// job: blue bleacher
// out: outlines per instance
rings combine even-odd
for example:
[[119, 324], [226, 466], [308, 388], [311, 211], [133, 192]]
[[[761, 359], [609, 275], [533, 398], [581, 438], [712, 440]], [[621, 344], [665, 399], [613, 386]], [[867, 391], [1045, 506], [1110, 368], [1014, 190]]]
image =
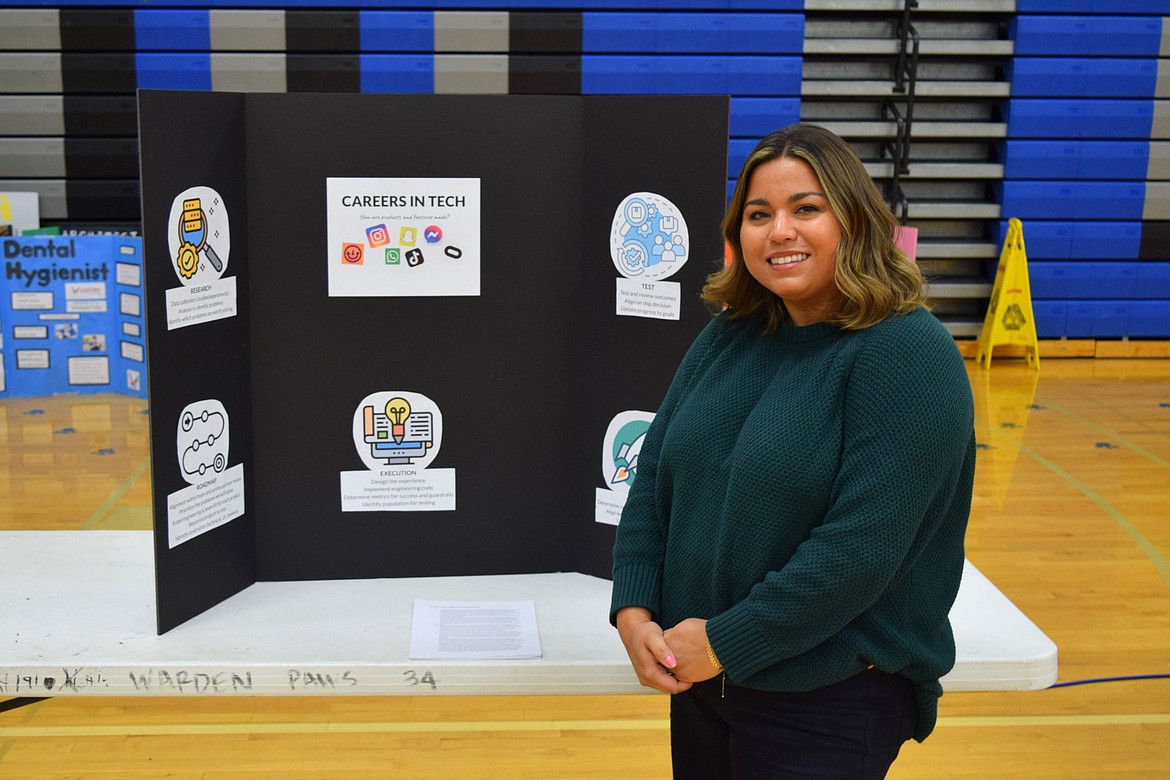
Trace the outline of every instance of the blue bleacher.
[[[369, 93], [430, 93], [434, 91], [434, 57], [429, 54], [362, 54], [354, 58], [358, 66], [361, 92]], [[179, 53], [143, 52], [135, 58], [137, 84], [140, 89], [213, 90], [213, 58], [218, 55], [205, 53]], [[320, 58], [316, 60], [322, 76], [327, 76], [344, 58]], [[302, 71], [303, 75], [311, 78], [314, 71]]]
[[1154, 103], [1151, 96], [1144, 99], [1085, 99], [1079, 100], [1032, 98], [1014, 98], [1009, 101], [1005, 113], [1009, 138], [1083, 138], [1108, 139], [1112, 138], [1149, 139], [1154, 119]]
[[[1105, 256], [1113, 260], [1131, 260], [1140, 257], [1143, 227], [1141, 221], [1092, 221], [1086, 220], [1064, 221], [1030, 220], [1024, 224], [1024, 241], [1027, 256], [1030, 262], [1036, 260], [1060, 260], [1099, 259]], [[1009, 222], [1002, 221], [994, 238], [997, 246], [1002, 246], [1007, 234]]]
[[[463, 64], [463, 55], [510, 58], [507, 89], [522, 93], [566, 91], [575, 94], [729, 94], [728, 196], [745, 157], [760, 137], [801, 117], [806, 0], [521, 0], [462, 0], [457, 4], [422, 4], [411, 0], [67, 0], [52, 7], [104, 9], [73, 15], [96, 28], [93, 50], [77, 46], [78, 26], [60, 54], [62, 94], [90, 99], [144, 89], [181, 89], [252, 88], [250, 78], [261, 73], [261, 89], [341, 91], [430, 94], [439, 89], [459, 87], [459, 67], [475, 77], [476, 59]], [[1039, 333], [1042, 338], [1170, 337], [1170, 256], [1164, 248], [1168, 222], [1153, 221], [1148, 214], [1164, 215], [1165, 183], [1150, 185], [1146, 179], [1165, 180], [1165, 157], [1151, 156], [1151, 135], [1167, 135], [1155, 110], [1167, 96], [1157, 83], [1170, 0], [1017, 0], [1015, 14], [1005, 14], [1015, 53], [1006, 67], [1012, 98], [998, 103], [1008, 134], [996, 147], [1004, 181], [991, 184], [1004, 218], [990, 226], [991, 238], [1002, 247], [1009, 216], [1023, 219]], [[38, 94], [58, 89], [32, 69], [15, 70], [11, 93]], [[477, 39], [479, 21], [458, 19], [460, 12], [511, 19]], [[553, 50], [536, 18], [562, 20]], [[264, 19], [233, 17], [242, 9], [274, 11], [271, 29]], [[267, 38], [250, 49], [247, 35], [257, 31]], [[93, 182], [70, 181], [72, 193]], [[254, 30], [235, 28], [237, 23], [262, 25]], [[75, 145], [70, 160], [82, 158]]]
[[[1034, 300], [1054, 299], [1061, 300], [1156, 300], [1165, 297], [1170, 288], [1170, 262], [1140, 261], [1112, 261], [1109, 257], [1093, 261], [1063, 262], [1028, 262], [1028, 268], [1031, 291]], [[1098, 243], [1098, 250], [1107, 251], [1111, 248], [1105, 243]]]
[[758, 140], [750, 138], [730, 138], [728, 145], [728, 166], [729, 174], [734, 174], [741, 170], [743, 164]]
[[1006, 180], [994, 186], [1003, 213], [1026, 221], [1032, 219], [1057, 219], [1142, 220], [1145, 198], [1145, 182], [1056, 181]]
[[582, 50], [588, 53], [730, 54], [800, 54], [803, 46], [804, 19], [802, 14], [665, 13], [619, 13], [585, 12], [582, 17]]
[[760, 95], [800, 95], [802, 58], [798, 56], [669, 56], [583, 55], [581, 66], [581, 90], [583, 94], [730, 94], [747, 96]]
[[1087, 13], [1096, 13], [1115, 14], [1121, 11], [1131, 14], [1170, 15], [1170, 0], [1017, 0], [1016, 11], [1021, 14], [1034, 13], [1074, 14]]
[[[605, 0], [605, 9], [645, 11], [649, 9], [660, 11], [730, 11], [743, 10], [766, 11], [804, 11], [804, 0]], [[198, 5], [209, 8], [227, 8], [286, 9], [321, 8], [352, 9], [355, 4], [370, 9], [417, 9], [421, 4], [416, 0], [360, 0], [356, 3], [352, 0], [204, 0]], [[192, 6], [191, 0], [60, 0], [52, 4], [57, 7], [82, 7], [180, 8]], [[505, 6], [514, 9], [558, 9], [579, 10], [584, 5], [581, 0], [510, 0]], [[501, 0], [460, 0], [454, 7], [460, 10], [492, 9], [499, 10], [502, 6]]]
[[1147, 300], [1145, 301], [1131, 301], [1127, 307], [1128, 319], [1128, 327], [1126, 336], [1132, 338], [1166, 338], [1170, 333], [1167, 326], [1170, 321], [1170, 301], [1164, 300]]
[[180, 53], [140, 52], [136, 58], [137, 85], [141, 89], [206, 90], [212, 90], [211, 63], [211, 55], [207, 53]]
[[1147, 174], [1150, 152], [1148, 141], [1130, 141], [1072, 140], [1066, 141], [1034, 140], [1009, 140], [999, 145], [1001, 161], [1004, 165], [1004, 179], [1059, 179], [1144, 180]]
[[1039, 16], [1021, 15], [1014, 18], [1009, 25], [1009, 36], [1014, 42], [1015, 56], [1052, 56], [1157, 57], [1160, 53], [1163, 21], [1160, 17], [1126, 16]]
[[433, 56], [429, 54], [362, 54], [360, 58], [361, 68], [361, 92], [366, 93], [392, 93], [426, 94], [434, 92], [434, 65]]
[[134, 25], [137, 49], [141, 51], [211, 51], [210, 14], [207, 9], [139, 9], [134, 16]]
[[1067, 321], [1067, 303], [1063, 301], [1040, 300], [1032, 302], [1033, 311], [1038, 339], [1060, 338], [1065, 336]]
[[360, 12], [360, 44], [362, 52], [433, 52], [435, 47], [434, 18], [433, 12], [412, 11], [376, 11], [366, 10]]
[[1154, 96], [1158, 72], [1158, 60], [1154, 58], [1124, 58], [1023, 57], [1014, 59], [1008, 69], [1012, 94], [1014, 98], [1031, 97], [1051, 98], [1058, 97], [1146, 98]]
[[1111, 301], [1094, 300], [1090, 301], [1066, 301], [1066, 317], [1063, 336], [1070, 338], [1122, 338], [1128, 336], [1128, 326], [1130, 302], [1124, 301]]
[[757, 140], [771, 132], [792, 123], [798, 122], [800, 118], [800, 106], [801, 102], [799, 97], [782, 98], [770, 97], [734, 97], [730, 99], [729, 120], [729, 134], [734, 138], [739, 137]]
[[1166, 323], [1170, 321], [1170, 301], [1061, 301], [1037, 300], [1032, 303], [1038, 337], [1042, 339], [1057, 338], [1085, 338], [1108, 339], [1166, 337]]
[[[1170, 336], [1170, 267], [1165, 249], [1153, 249], [1161, 223], [1143, 221], [1148, 213], [1158, 213], [1160, 190], [1147, 191], [1147, 178], [1163, 179], [1157, 160], [1151, 165], [1151, 141], [1155, 127], [1155, 98], [1165, 96], [1158, 85], [1159, 57], [1163, 52], [1163, 29], [1170, 12], [1170, 0], [1019, 0], [1008, 30], [1016, 51], [1009, 70], [1012, 97], [1006, 107], [1007, 139], [998, 146], [1005, 181], [994, 186], [1004, 216], [1022, 218], [1038, 335], [1042, 338], [1132, 338]], [[1002, 244], [1007, 228], [1006, 220], [998, 225], [997, 240]]]

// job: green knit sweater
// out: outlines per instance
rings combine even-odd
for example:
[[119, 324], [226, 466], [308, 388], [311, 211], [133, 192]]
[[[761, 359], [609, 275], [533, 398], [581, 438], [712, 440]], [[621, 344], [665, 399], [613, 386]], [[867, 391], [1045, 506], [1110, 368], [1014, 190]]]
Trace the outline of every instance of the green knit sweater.
[[804, 691], [841, 681], [872, 665], [913, 680], [921, 713], [915, 739], [922, 741], [936, 725], [940, 677], [953, 667], [955, 651], [948, 615], [959, 587], [975, 463], [972, 395], [964, 364], [952, 338], [933, 315], [922, 308], [855, 332], [824, 323], [801, 327], [788, 324], [766, 336], [760, 323], [717, 316], [692, 344], [646, 436], [615, 541], [611, 619], [625, 606], [647, 607], [665, 629], [689, 617], [707, 618], [707, 635], [731, 682], [760, 690]]

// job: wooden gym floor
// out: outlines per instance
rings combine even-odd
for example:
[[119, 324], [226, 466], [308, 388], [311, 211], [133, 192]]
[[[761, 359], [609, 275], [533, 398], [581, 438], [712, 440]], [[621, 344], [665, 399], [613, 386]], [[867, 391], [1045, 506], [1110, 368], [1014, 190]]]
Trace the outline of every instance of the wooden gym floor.
[[[989, 371], [967, 362], [977, 402], [979, 464], [968, 542], [968, 557], [1059, 646], [1061, 686], [1040, 692], [951, 693], [942, 699], [940, 727], [925, 744], [908, 744], [890, 776], [896, 780], [1086, 780], [1170, 778], [1170, 394], [1170, 359], [1117, 360], [1045, 359], [1038, 374], [1019, 360], [997, 360]], [[0, 694], [0, 778], [169, 778], [215, 780], [234, 778], [596, 778], [627, 780], [669, 777], [667, 701], [663, 696], [143, 698], [65, 697], [24, 704]], [[146, 403], [118, 395], [0, 400], [0, 529], [147, 529], [151, 523]]]

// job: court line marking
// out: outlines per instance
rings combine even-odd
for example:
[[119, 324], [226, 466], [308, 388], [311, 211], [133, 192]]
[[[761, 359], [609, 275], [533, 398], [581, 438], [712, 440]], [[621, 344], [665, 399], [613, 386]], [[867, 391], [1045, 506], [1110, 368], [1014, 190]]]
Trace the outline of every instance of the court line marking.
[[1111, 517], [1133, 540], [1149, 559], [1168, 587], [1170, 587], [1170, 564], [1153, 543], [1118, 510], [1086, 484], [1064, 469], [1026, 445], [1020, 444], [1020, 451], [1027, 455], [1059, 476], [1079, 491]]
[[[6, 712], [21, 714], [18, 721], [26, 723], [30, 722], [34, 717], [36, 712], [49, 700], [42, 698], [21, 707], [16, 710], [10, 710]], [[0, 741], [0, 762], [2, 762], [14, 743], [12, 739], [4, 739]], [[0, 725], [0, 729], [5, 728]]]
[[129, 491], [133, 486], [145, 473], [149, 465], [149, 457], [142, 460], [131, 472], [107, 497], [103, 502], [86, 520], [81, 523], [79, 530], [92, 530], [106, 517]]
[[1094, 431], [1110, 439], [1157, 464], [1162, 468], [1170, 470], [1170, 462], [1158, 456], [1118, 435], [1114, 432], [1089, 420], [1061, 405], [1047, 401], [1040, 397], [1036, 397], [1035, 403], [1057, 411], [1072, 419], [1084, 427]]
[[1021, 452], [1043, 466], [1066, 482], [1095, 504], [1129, 535], [1139, 548], [1147, 557], [1168, 587], [1170, 587], [1170, 563], [1149, 539], [1118, 510], [1086, 484], [1069, 472], [1035, 450], [996, 428], [984, 420], [976, 418], [995, 438], [1007, 440]]
[[[669, 731], [669, 719], [640, 720], [467, 721], [441, 722], [244, 723], [52, 726], [0, 726], [0, 738], [11, 739], [58, 737], [172, 736], [252, 734], [280, 734], [413, 733], [536, 732], [574, 731]], [[1170, 714], [1117, 714], [1111, 715], [990, 716], [939, 717], [938, 728], [1009, 728], [1043, 726], [1125, 726], [1170, 725]]]
[[940, 717], [938, 721], [938, 728], [959, 727], [1012, 727], [1035, 726], [1126, 725], [1170, 725], [1170, 714], [1118, 714], [1112, 715], [995, 716], [968, 716]]

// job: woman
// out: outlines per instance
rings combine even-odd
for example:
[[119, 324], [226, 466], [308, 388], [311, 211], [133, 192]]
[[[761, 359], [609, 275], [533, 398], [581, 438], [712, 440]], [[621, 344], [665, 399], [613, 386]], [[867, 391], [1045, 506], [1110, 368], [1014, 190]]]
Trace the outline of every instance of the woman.
[[951, 336], [925, 308], [919, 269], [892, 243], [896, 222], [857, 156], [844, 141], [821, 127], [795, 124], [763, 138], [745, 162], [722, 225], [731, 262], [709, 278], [702, 297], [719, 312], [697, 338], [682, 362], [642, 446], [638, 470], [616, 534], [611, 615], [642, 684], [670, 694], [674, 778], [883, 778], [904, 741], [925, 739], [936, 723], [939, 679], [955, 662], [948, 613], [959, 587], [975, 460], [972, 396], [963, 361]]

